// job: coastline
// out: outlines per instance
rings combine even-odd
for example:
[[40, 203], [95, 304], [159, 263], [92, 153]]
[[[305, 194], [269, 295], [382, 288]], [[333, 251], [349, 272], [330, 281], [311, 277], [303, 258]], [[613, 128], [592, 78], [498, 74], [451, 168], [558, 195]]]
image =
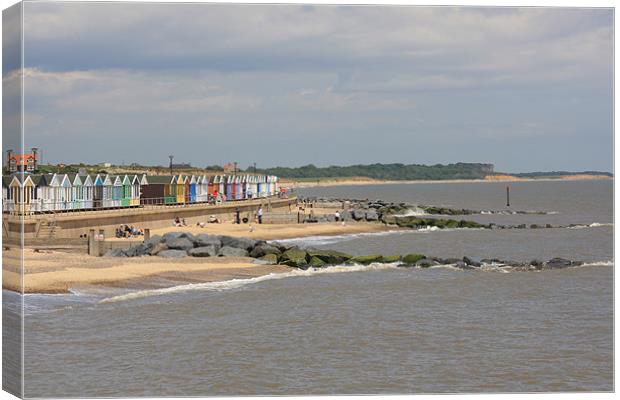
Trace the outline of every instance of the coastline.
[[[23, 291], [28, 294], [55, 294], [70, 293], [70, 289], [88, 286], [100, 285], [141, 289], [181, 284], [223, 281], [239, 278], [252, 278], [274, 273], [289, 271], [293, 268], [283, 265], [267, 265], [255, 264], [253, 258], [245, 257], [211, 257], [201, 258], [187, 257], [183, 259], [167, 259], [155, 256], [130, 258], [96, 257], [83, 254], [51, 250], [36, 251], [28, 247], [23, 250], [24, 262]], [[333, 223], [255, 225], [255, 232], [249, 233], [247, 225], [221, 224], [208, 224], [204, 229], [196, 226], [162, 228], [152, 231], [152, 235], [175, 231], [215, 234], [264, 240], [274, 240], [318, 236], [334, 236], [346, 234], [378, 232], [396, 229], [377, 223], [352, 222], [345, 225]], [[3, 289], [20, 292], [22, 279], [20, 272], [20, 248], [4, 250], [3, 257]], [[108, 239], [121, 241], [126, 239]]]
[[281, 182], [286, 185], [292, 188], [303, 188], [341, 186], [376, 185], [401, 184], [440, 184], [463, 183], [499, 183], [522, 182], [539, 182], [564, 181], [613, 180], [613, 177], [602, 176], [598, 175], [574, 175], [560, 176], [556, 178], [522, 178], [506, 175], [501, 175], [496, 177], [488, 177], [484, 179], [462, 179], [440, 180], [380, 180], [365, 178], [357, 178], [329, 179], [313, 181], [300, 181], [288, 180]]

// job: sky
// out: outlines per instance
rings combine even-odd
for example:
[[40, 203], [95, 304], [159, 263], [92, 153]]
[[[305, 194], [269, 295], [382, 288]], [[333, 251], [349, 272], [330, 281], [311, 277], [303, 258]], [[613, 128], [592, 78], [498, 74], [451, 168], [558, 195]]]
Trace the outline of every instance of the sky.
[[[198, 167], [237, 161], [242, 169], [256, 162], [258, 167], [384, 163], [429, 164], [461, 162], [494, 163], [497, 171], [516, 172], [563, 170], [613, 170], [613, 10], [574, 8], [474, 8], [396, 6], [275, 5], [25, 2], [24, 7], [24, 148], [39, 147], [45, 163], [107, 162], [167, 165], [169, 155]], [[19, 59], [6, 55], [19, 54], [19, 30], [4, 13], [3, 82], [5, 93], [19, 93]], [[5, 131], [19, 118], [17, 108], [4, 103]]]

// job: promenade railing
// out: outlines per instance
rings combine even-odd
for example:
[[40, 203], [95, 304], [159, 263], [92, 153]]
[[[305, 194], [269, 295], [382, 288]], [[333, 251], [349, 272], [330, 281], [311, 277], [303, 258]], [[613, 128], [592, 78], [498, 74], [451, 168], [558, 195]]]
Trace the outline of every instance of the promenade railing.
[[121, 205], [121, 199], [91, 199], [85, 200], [81, 199], [69, 201], [52, 201], [41, 199], [34, 199], [29, 203], [16, 203], [10, 200], [4, 199], [2, 205], [3, 214], [18, 215], [26, 219], [33, 218], [39, 218], [46, 215], [76, 215], [98, 213], [113, 213], [121, 210], [128, 211], [167, 209], [181, 208], [183, 209], [210, 206], [233, 205], [231, 204], [263, 200], [266, 206], [272, 199], [289, 198], [279, 194], [273, 196], [242, 199], [228, 199], [224, 201], [211, 198], [207, 200], [191, 199], [188, 195], [183, 202], [174, 201], [171, 196], [152, 198], [130, 199], [129, 204]]

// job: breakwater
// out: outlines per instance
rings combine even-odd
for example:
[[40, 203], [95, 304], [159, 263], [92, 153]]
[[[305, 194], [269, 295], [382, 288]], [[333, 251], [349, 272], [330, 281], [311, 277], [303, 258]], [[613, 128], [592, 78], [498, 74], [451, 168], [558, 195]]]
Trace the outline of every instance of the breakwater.
[[508, 269], [515, 271], [535, 271], [573, 267], [584, 265], [583, 261], [566, 259], [557, 257], [545, 261], [539, 260], [519, 261], [490, 258], [478, 260], [465, 256], [461, 258], [444, 258], [416, 253], [400, 255], [386, 255], [376, 254], [356, 256], [339, 251], [309, 248], [301, 248], [295, 245], [236, 237], [204, 234], [194, 235], [188, 232], [170, 232], [162, 236], [154, 236], [139, 245], [124, 249], [113, 249], [106, 253], [106, 257], [137, 257], [148, 256], [168, 258], [203, 257], [253, 257], [256, 264], [280, 264], [304, 270], [311, 268], [323, 268], [338, 265], [394, 264], [406, 268], [428, 268], [438, 266], [451, 266], [458, 269], [467, 270], [483, 269], [490, 267]]

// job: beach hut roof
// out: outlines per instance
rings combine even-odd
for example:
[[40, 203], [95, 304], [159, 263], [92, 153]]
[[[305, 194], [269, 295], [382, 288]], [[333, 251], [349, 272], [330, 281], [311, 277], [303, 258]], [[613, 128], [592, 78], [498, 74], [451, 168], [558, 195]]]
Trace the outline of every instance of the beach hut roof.
[[82, 180], [78, 174], [68, 174], [68, 177], [73, 186], [81, 186], [83, 185]]
[[146, 184], [170, 184], [175, 182], [176, 178], [176, 177], [172, 176], [156, 175], [152, 176], [148, 176], [144, 175], [144, 180], [146, 180]]
[[132, 184], [132, 180], [129, 175], [124, 175], [124, 176], [122, 180], [122, 184], [125, 185], [130, 185]]
[[93, 186], [93, 180], [91, 176], [92, 175], [82, 175], [80, 177], [82, 181], [83, 186]]

